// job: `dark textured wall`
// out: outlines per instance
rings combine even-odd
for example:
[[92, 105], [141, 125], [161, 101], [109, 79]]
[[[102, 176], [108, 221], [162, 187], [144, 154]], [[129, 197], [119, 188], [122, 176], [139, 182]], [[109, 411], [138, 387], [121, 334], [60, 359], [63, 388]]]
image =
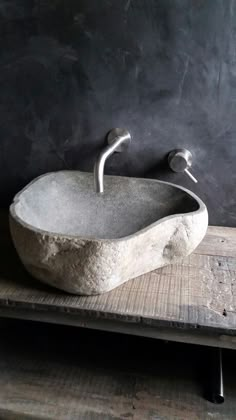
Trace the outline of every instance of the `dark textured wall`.
[[[128, 153], [112, 156], [106, 166], [106, 173], [153, 177], [178, 183], [195, 191], [207, 203], [211, 224], [236, 226], [236, 166], [236, 1], [228, 0], [0, 0], [0, 206], [7, 206], [15, 192], [34, 177], [44, 172], [68, 168], [92, 171], [95, 157], [103, 145], [106, 133], [112, 128], [118, 126], [128, 128], [134, 138]], [[166, 163], [166, 154], [175, 147], [185, 147], [190, 149], [194, 156], [193, 174], [200, 180], [196, 186], [184, 175], [169, 172]]]

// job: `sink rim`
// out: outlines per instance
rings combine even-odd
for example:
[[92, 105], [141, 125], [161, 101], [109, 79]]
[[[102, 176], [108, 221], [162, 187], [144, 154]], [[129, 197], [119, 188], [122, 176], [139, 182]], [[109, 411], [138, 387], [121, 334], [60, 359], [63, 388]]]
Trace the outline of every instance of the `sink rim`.
[[52, 174], [55, 174], [61, 172], [75, 172], [85, 174], [92, 174], [86, 171], [72, 170], [60, 170], [58, 171], [53, 171], [42, 174], [35, 178], [30, 182], [15, 195], [9, 209], [10, 218], [11, 217], [25, 228], [42, 235], [55, 238], [55, 237], [68, 239], [69, 240], [73, 240], [77, 239], [96, 242], [101, 242], [106, 243], [126, 241], [134, 237], [136, 237], [148, 231], [154, 227], [168, 220], [178, 217], [189, 217], [189, 216], [202, 213], [207, 212], [207, 208], [203, 201], [194, 193], [186, 188], [181, 186], [180, 185], [157, 179], [136, 177], [132, 177], [111, 175], [104, 175], [105, 178], [112, 178], [129, 179], [144, 180], [148, 182], [153, 182], [161, 184], [168, 185], [183, 191], [196, 200], [199, 207], [197, 210], [192, 211], [184, 213], [177, 213], [167, 216], [163, 217], [139, 230], [129, 235], [123, 236], [119, 238], [99, 238], [87, 236], [67, 234], [61, 233], [53, 232], [36, 227], [29, 223], [24, 221], [21, 217], [17, 215], [15, 208], [20, 201], [20, 195], [39, 180]]

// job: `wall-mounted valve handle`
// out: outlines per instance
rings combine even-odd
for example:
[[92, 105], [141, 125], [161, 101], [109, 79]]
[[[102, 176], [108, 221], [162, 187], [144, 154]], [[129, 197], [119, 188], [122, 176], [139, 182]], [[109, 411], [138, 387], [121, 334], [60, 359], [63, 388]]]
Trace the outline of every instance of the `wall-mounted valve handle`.
[[191, 152], [186, 149], [176, 149], [169, 153], [168, 158], [168, 162], [171, 169], [175, 172], [184, 172], [189, 176], [192, 181], [196, 183], [198, 182], [196, 178], [190, 173], [189, 168], [191, 168], [192, 164], [192, 156]]

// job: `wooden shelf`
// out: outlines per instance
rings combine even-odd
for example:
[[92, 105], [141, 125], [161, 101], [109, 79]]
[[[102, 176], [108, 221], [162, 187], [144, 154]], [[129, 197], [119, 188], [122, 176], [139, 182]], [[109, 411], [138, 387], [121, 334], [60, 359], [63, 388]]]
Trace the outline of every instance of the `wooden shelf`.
[[229, 348], [236, 348], [236, 228], [209, 227], [206, 237], [194, 253], [177, 264], [159, 269], [135, 279], [131, 280], [113, 291], [99, 296], [86, 297], [67, 294], [41, 284], [28, 275], [21, 264], [12, 245], [8, 229], [7, 216], [3, 211], [0, 226], [0, 248], [2, 260], [0, 271], [0, 316], [33, 320], [120, 332], [168, 340]]

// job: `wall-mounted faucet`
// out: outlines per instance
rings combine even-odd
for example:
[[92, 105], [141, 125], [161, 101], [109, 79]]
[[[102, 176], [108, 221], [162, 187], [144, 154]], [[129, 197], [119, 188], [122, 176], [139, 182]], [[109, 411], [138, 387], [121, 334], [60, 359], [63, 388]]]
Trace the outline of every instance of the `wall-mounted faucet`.
[[196, 183], [198, 182], [196, 178], [190, 173], [189, 168], [191, 168], [192, 164], [192, 155], [190, 151], [186, 149], [176, 149], [169, 153], [168, 158], [169, 167], [175, 172], [184, 172], [189, 176], [192, 181]]
[[127, 130], [118, 128], [113, 128], [109, 133], [107, 139], [108, 144], [105, 148], [100, 154], [96, 160], [94, 167], [94, 178], [95, 188], [97, 193], [104, 193], [104, 169], [106, 161], [109, 156], [115, 152], [121, 152], [127, 149], [131, 141], [131, 135]]

